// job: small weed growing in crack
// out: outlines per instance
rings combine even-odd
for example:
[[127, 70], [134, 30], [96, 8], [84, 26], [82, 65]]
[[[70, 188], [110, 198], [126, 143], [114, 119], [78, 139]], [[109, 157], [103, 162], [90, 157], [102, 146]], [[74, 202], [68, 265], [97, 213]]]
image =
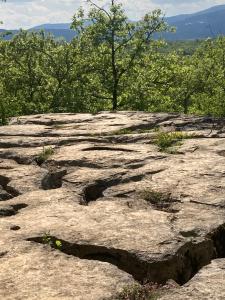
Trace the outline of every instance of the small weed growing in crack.
[[112, 135], [122, 135], [127, 134], [131, 134], [134, 132], [130, 129], [128, 128], [125, 128], [121, 129], [112, 133]]
[[54, 149], [51, 147], [43, 147], [43, 150], [42, 151], [36, 159], [36, 161], [38, 164], [39, 165], [43, 164], [50, 156], [54, 154]]
[[151, 189], [147, 189], [141, 192], [140, 193], [140, 197], [152, 205], [155, 209], [167, 212], [175, 212], [175, 210], [171, 209], [171, 206], [173, 202], [177, 202], [177, 200], [172, 198], [170, 193], [160, 192]]
[[166, 200], [170, 199], [170, 195], [150, 189], [147, 189], [141, 192], [140, 193], [141, 198], [152, 204], [155, 204], [166, 201]]
[[154, 142], [159, 148], [161, 152], [162, 151], [173, 154], [177, 152], [176, 151], [172, 149], [169, 148], [171, 147], [180, 145], [182, 140], [192, 138], [192, 135], [181, 132], [176, 132], [178, 131], [172, 132], [166, 132], [158, 131]]
[[50, 246], [52, 241], [51, 240], [50, 233], [44, 233], [43, 238], [42, 236], [42, 240], [44, 244], [49, 244]]
[[62, 246], [62, 242], [60, 240], [56, 240], [55, 243], [56, 246], [59, 250]]
[[115, 298], [113, 299], [120, 300], [157, 300], [160, 295], [160, 290], [162, 287], [162, 286], [152, 283], [147, 284], [142, 286], [136, 284], [125, 287], [121, 293]]
[[50, 232], [46, 233], [45, 233], [42, 238], [42, 242], [45, 244], [47, 244], [51, 246], [52, 247], [59, 249], [61, 249], [62, 245], [62, 242], [59, 240], [55, 240], [55, 239], [51, 237]]
[[148, 133], [154, 131], [151, 129], [135, 129], [123, 128], [125, 129], [121, 129], [112, 133], [114, 135], [120, 135], [131, 134], [135, 134]]

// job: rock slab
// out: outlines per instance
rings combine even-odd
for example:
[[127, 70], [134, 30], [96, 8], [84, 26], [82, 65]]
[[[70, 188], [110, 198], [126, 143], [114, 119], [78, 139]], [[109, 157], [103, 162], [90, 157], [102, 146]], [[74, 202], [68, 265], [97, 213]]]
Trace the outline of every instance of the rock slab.
[[[103, 112], [95, 115], [87, 114], [52, 114], [20, 117], [12, 120], [8, 126], [0, 127], [0, 260], [1, 264], [0, 277], [0, 299], [65, 299], [96, 300], [116, 298], [127, 286], [149, 282], [164, 284], [169, 280], [174, 280], [181, 286], [165, 293], [161, 296], [163, 300], [182, 299], [225, 299], [225, 290], [217, 288], [224, 283], [223, 271], [225, 252], [224, 236], [225, 232], [225, 128], [221, 122], [210, 118], [187, 116], [175, 114], [154, 114], [138, 112]], [[180, 132], [187, 137], [171, 148], [164, 151], [158, 147], [156, 142], [160, 132]]]

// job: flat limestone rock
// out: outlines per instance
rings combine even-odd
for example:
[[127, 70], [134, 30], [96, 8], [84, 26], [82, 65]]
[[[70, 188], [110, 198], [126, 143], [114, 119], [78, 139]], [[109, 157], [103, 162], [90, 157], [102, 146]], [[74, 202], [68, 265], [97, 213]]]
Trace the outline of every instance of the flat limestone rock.
[[66, 300], [74, 299], [85, 300], [96, 300], [109, 298], [116, 292], [121, 292], [125, 284], [129, 285], [134, 283], [133, 277], [120, 270], [116, 267], [108, 263], [89, 260], [83, 260], [63, 254], [56, 250], [51, 250], [50, 246], [26, 245], [23, 248], [17, 247], [16, 252], [4, 255], [1, 259], [0, 294], [0, 299], [11, 300], [19, 299], [49, 300], [57, 299]]
[[48, 127], [41, 125], [37, 125], [31, 124], [26, 126], [18, 124], [16, 125], [12, 125], [4, 126], [0, 128], [0, 135], [3, 136], [39, 136], [43, 135], [48, 132]]
[[10, 159], [15, 161], [22, 165], [30, 165], [34, 163], [41, 156], [43, 152], [50, 148], [54, 151], [54, 145], [49, 145], [45, 147], [24, 147], [26, 148], [20, 147], [13, 147], [8, 149], [4, 148], [0, 148], [0, 157], [3, 159]]
[[81, 143], [60, 148], [49, 160], [56, 165], [62, 165], [87, 167], [95, 169], [110, 169], [124, 167], [132, 165], [138, 162], [140, 163], [144, 161], [147, 163], [148, 161], [153, 160], [164, 158], [166, 154], [161, 154], [156, 152], [156, 147], [152, 145], [146, 145], [132, 144], [126, 145], [122, 144], [119, 146], [114, 144], [110, 145], [101, 143], [100, 145], [95, 143]]
[[35, 165], [23, 165], [19, 164], [14, 167], [15, 168], [1, 170], [0, 179], [0, 183], [6, 191], [10, 193], [15, 196], [34, 190], [41, 189], [42, 187], [42, 183], [43, 179], [47, 176], [48, 172], [48, 171], [39, 167]]
[[[223, 278], [218, 277], [223, 268], [225, 223], [225, 202], [224, 198], [225, 186], [225, 130], [221, 123], [210, 118], [187, 116], [176, 114], [155, 114], [139, 112], [103, 112], [96, 114], [53, 114], [26, 116], [13, 119], [9, 125], [0, 128], [0, 260], [1, 264], [0, 277], [0, 299], [72, 299], [87, 300], [110, 299], [129, 286], [152, 282], [163, 285], [171, 280], [183, 287], [164, 292], [163, 300], [182, 299], [213, 299], [209, 281], [211, 277], [212, 290], [216, 288], [216, 277], [222, 286]], [[166, 133], [171, 131], [184, 132], [186, 138], [163, 151], [156, 144], [159, 130]], [[218, 299], [225, 299], [225, 293], [222, 288], [218, 293]]]

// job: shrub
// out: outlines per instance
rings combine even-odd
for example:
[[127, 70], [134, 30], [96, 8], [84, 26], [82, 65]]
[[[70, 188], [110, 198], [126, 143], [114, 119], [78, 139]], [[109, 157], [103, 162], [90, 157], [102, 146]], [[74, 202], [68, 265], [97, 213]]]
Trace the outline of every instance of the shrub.
[[165, 132], [159, 131], [156, 136], [154, 143], [159, 147], [160, 151], [164, 151], [169, 152], [168, 149], [169, 148], [173, 146], [177, 146], [183, 139], [187, 139], [192, 137], [193, 136], [182, 132], [176, 132], [178, 131], [172, 132]]

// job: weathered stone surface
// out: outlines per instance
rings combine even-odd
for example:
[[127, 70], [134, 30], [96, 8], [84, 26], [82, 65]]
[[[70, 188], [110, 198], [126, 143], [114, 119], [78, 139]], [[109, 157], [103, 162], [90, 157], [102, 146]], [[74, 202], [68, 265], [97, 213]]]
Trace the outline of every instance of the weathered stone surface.
[[35, 125], [31, 124], [28, 126], [17, 124], [18, 125], [13, 125], [1, 127], [0, 130], [0, 135], [3, 136], [41, 136], [48, 132], [48, 128], [44, 126], [40, 125]]
[[[94, 115], [88, 114], [53, 114], [23, 117], [12, 120], [12, 124], [0, 129], [0, 223], [1, 231], [0, 244], [1, 250], [0, 299], [107, 299], [115, 295], [127, 285], [136, 282], [152, 281], [163, 284], [171, 279], [184, 286], [165, 295], [166, 299], [176, 299], [178, 295], [191, 295], [192, 288], [201, 276], [197, 290], [200, 295], [207, 290], [204, 270], [216, 278], [222, 265], [216, 260], [210, 265], [200, 270], [214, 259], [224, 257], [225, 251], [224, 237], [225, 231], [225, 202], [224, 198], [225, 184], [225, 131], [221, 123], [216, 123], [209, 118], [180, 116], [175, 114], [155, 114], [128, 112], [109, 113], [105, 112]], [[162, 152], [154, 143], [154, 139], [157, 134], [155, 127], [160, 127], [164, 131], [186, 131], [191, 137], [178, 145], [174, 153]], [[38, 157], [50, 146], [53, 151], [38, 165]], [[60, 248], [56, 246], [56, 241], [60, 241]], [[191, 279], [198, 271], [200, 275]], [[225, 297], [225, 291], [220, 293]]]
[[[5, 159], [9, 159], [14, 160], [18, 163], [22, 165], [28, 165], [33, 163], [34, 161], [35, 163], [35, 159], [41, 155], [44, 149], [43, 147], [35, 147], [31, 148], [25, 147], [26, 148], [20, 147], [15, 147], [11, 148], [4, 148], [0, 149], [0, 158]], [[54, 146], [50, 145], [46, 148], [50, 147], [54, 150]]]
[[48, 173], [48, 171], [39, 167], [35, 165], [16, 165], [14, 168], [10, 169], [5, 169], [1, 170], [0, 179], [0, 183], [6, 191], [15, 196], [25, 193], [29, 191], [40, 189], [42, 188], [42, 182], [45, 177]]
[[1, 259], [0, 295], [1, 299], [11, 300], [20, 299], [30, 299], [34, 300], [45, 299], [52, 300], [56, 299], [67, 300], [79, 299], [80, 300], [101, 299], [112, 296], [116, 291], [119, 292], [122, 290], [124, 284], [132, 284], [134, 281], [131, 276], [108, 263], [88, 260], [82, 260], [59, 252], [53, 251], [46, 246], [34, 245], [24, 245], [15, 247], [14, 252], [5, 254]]
[[225, 259], [218, 259], [213, 261], [205, 267], [186, 284], [182, 287], [170, 292], [169, 294], [158, 298], [161, 300], [209, 300], [215, 299], [218, 300], [224, 300], [225, 290], [224, 282], [225, 280]]
[[0, 201], [8, 200], [11, 199], [12, 196], [7, 192], [0, 186]]

